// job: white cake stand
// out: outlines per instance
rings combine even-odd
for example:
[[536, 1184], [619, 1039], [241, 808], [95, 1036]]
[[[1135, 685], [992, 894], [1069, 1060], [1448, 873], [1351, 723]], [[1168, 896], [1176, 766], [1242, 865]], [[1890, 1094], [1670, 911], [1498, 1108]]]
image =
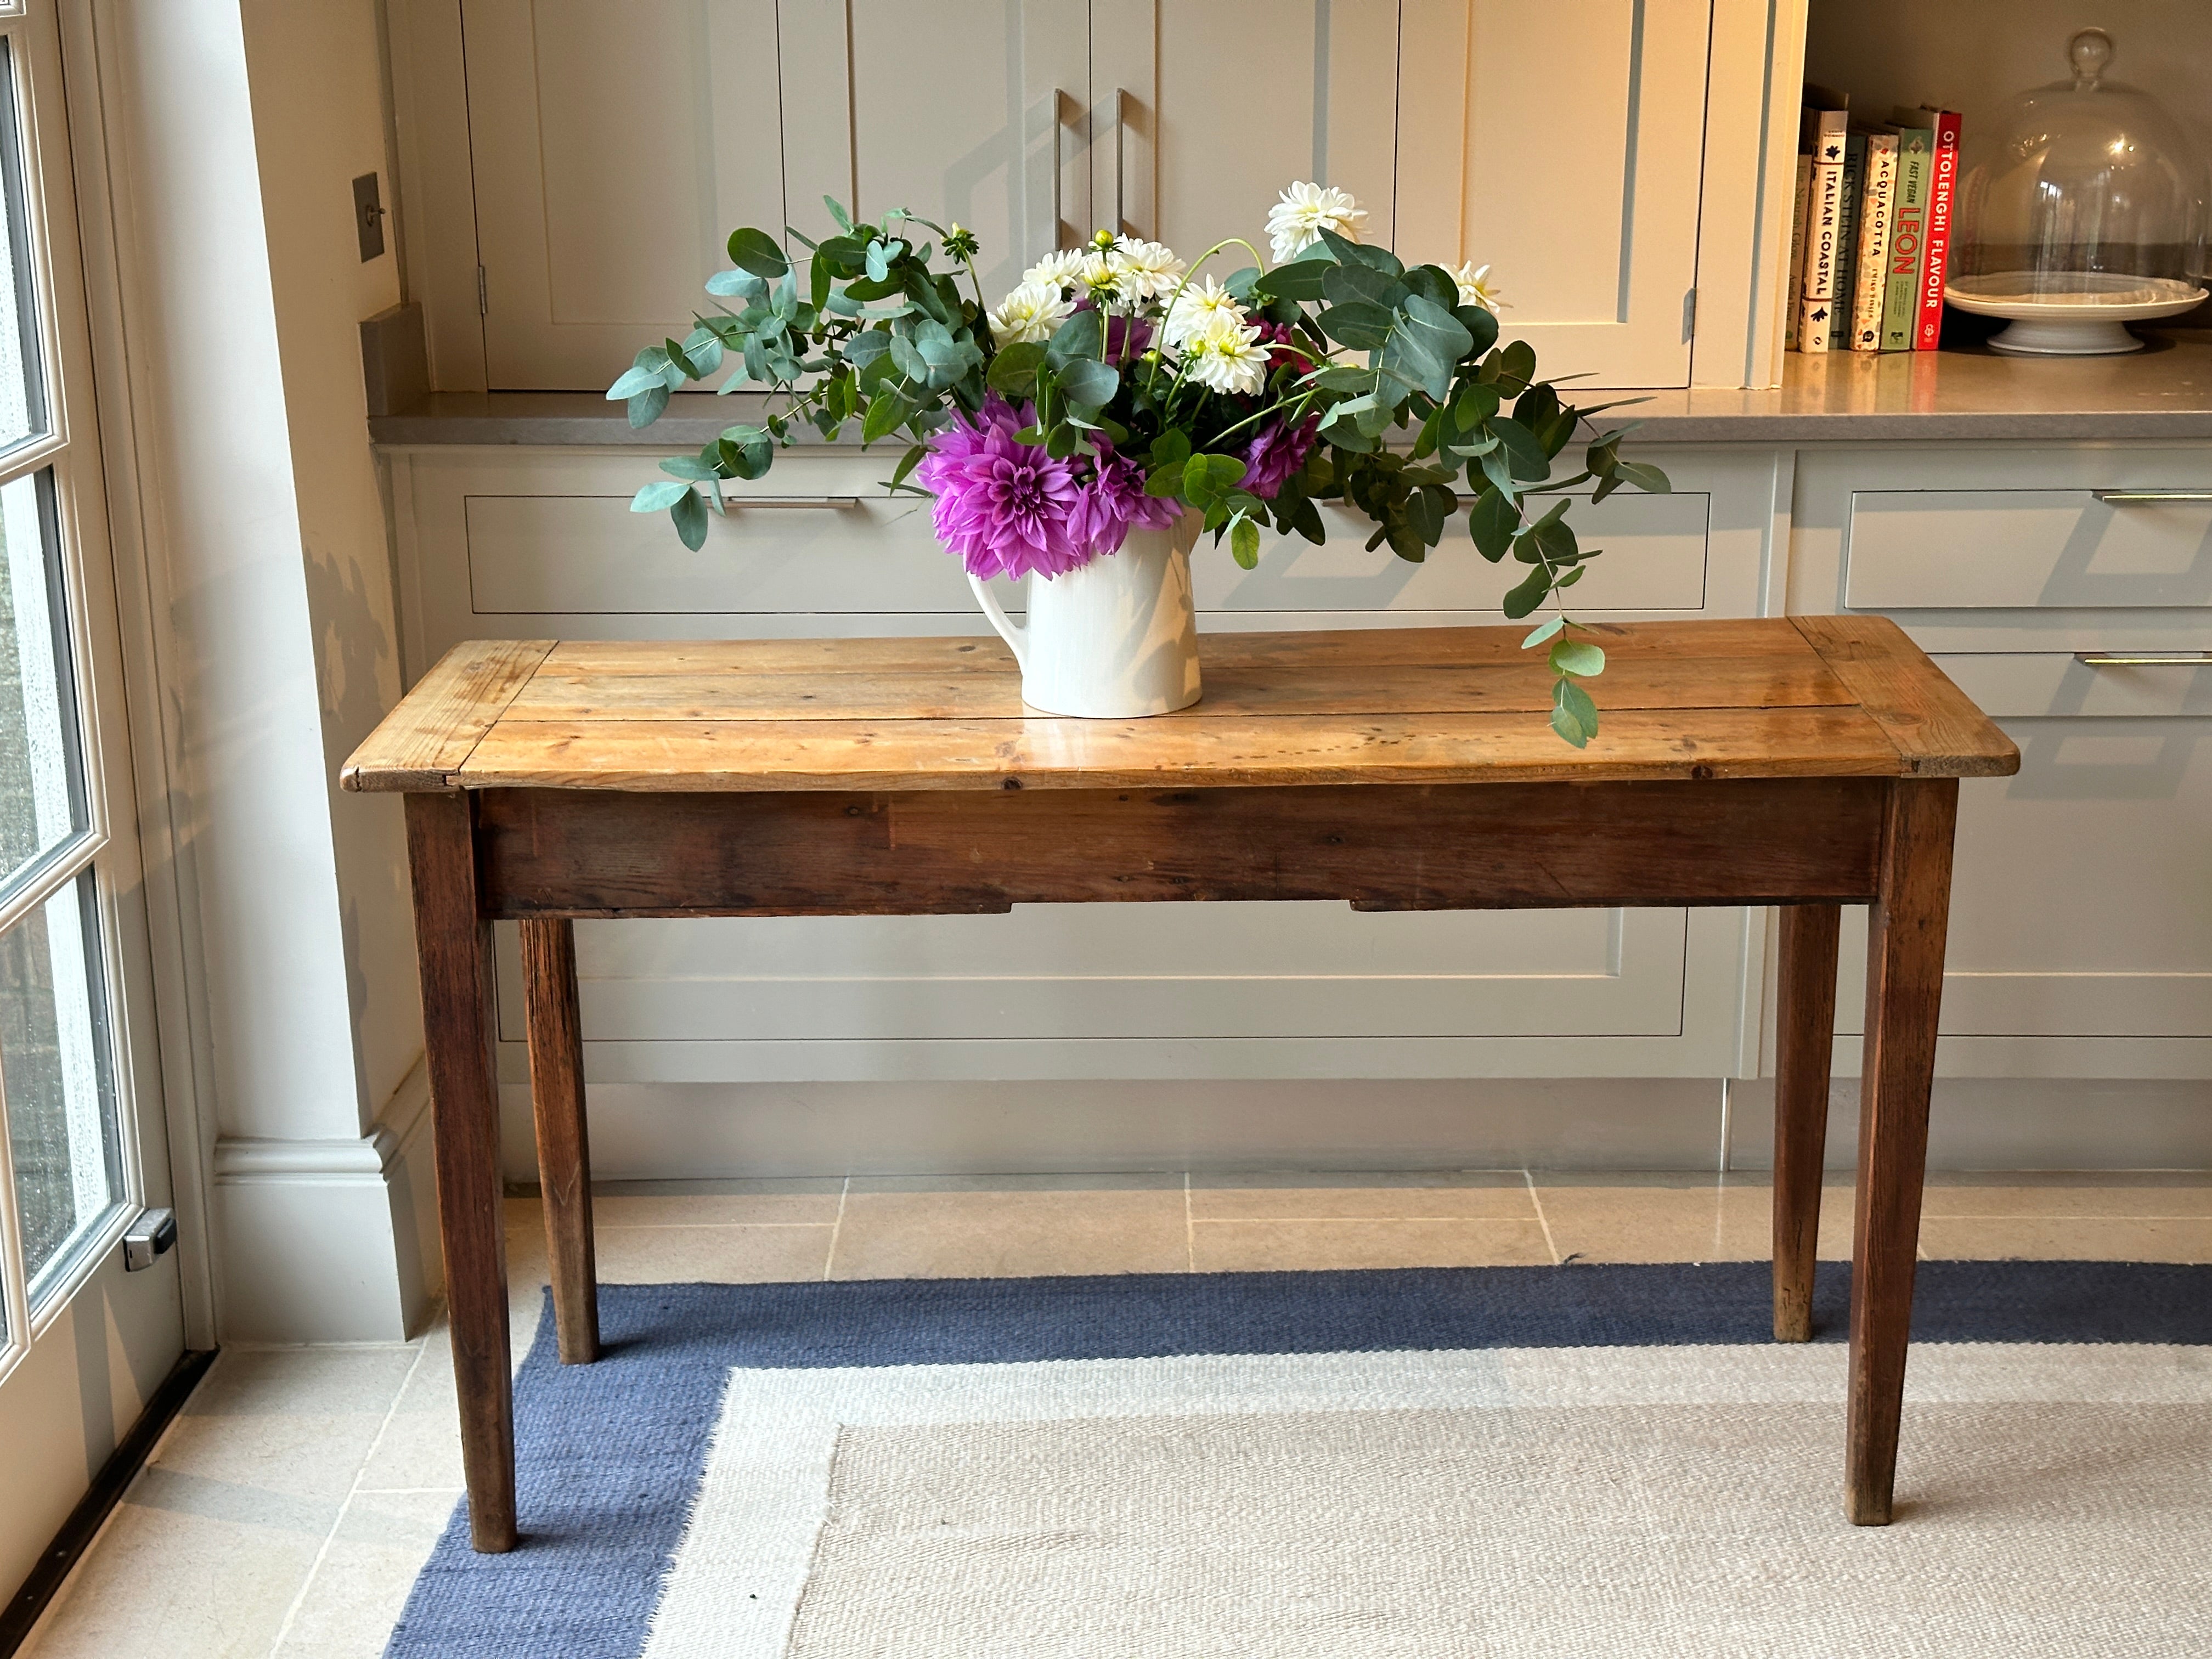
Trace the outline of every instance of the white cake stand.
[[2208, 297], [2206, 289], [2176, 280], [2094, 272], [2040, 272], [2014, 271], [1960, 278], [1946, 285], [1946, 301], [1968, 313], [2011, 319], [2010, 325], [1987, 342], [1994, 350], [2022, 355], [2112, 355], [2142, 350], [2145, 343], [2128, 331], [2124, 324], [2174, 316], [2191, 309]]

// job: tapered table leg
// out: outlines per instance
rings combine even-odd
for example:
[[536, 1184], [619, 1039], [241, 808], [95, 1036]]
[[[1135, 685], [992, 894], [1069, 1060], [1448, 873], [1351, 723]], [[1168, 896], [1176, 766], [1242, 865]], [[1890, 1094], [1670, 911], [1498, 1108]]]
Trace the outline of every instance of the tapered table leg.
[[1781, 910], [1772, 1216], [1773, 1335], [1778, 1342], [1809, 1341], [1820, 1218], [1837, 977], [1840, 907], [1830, 903], [1785, 906]]
[[458, 793], [408, 795], [405, 806], [425, 1025], [427, 1064], [432, 1092], [439, 1211], [473, 1547], [486, 1553], [510, 1550], [516, 1540], [516, 1516], [510, 1360], [494, 1048], [490, 926], [480, 898], [473, 840], [474, 797]]
[[1880, 1525], [1889, 1522], [1908, 1340], [1945, 947], [1957, 789], [1956, 779], [1899, 780], [1893, 785], [1887, 814], [1876, 902], [1871, 907], [1854, 1249], [1847, 1437], [1846, 1510], [1853, 1524]]
[[580, 1030], [572, 921], [562, 919], [526, 919], [520, 923], [534, 1119], [560, 1358], [563, 1364], [590, 1364], [599, 1357], [596, 1277]]

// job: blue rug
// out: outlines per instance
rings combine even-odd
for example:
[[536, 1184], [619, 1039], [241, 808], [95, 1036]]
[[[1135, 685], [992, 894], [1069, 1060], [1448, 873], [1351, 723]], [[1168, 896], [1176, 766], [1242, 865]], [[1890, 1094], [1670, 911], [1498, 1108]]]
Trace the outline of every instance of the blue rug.
[[[984, 1566], [957, 1610], [915, 1613], [916, 1635], [849, 1587], [901, 1568], [896, 1533], [840, 1547], [838, 1517], [884, 1511], [878, 1467], [905, 1468], [906, 1448], [871, 1439], [901, 1424], [1156, 1422], [1185, 1407], [1240, 1424], [1281, 1413], [1468, 1413], [1493, 1425], [1500, 1410], [1574, 1412], [1578, 1446], [1619, 1407], [1692, 1411], [1710, 1393], [1717, 1411], [1815, 1413], [1825, 1452], [1816, 1483], [1826, 1492], [1840, 1470], [1840, 1356], [1770, 1343], [1767, 1265], [1747, 1263], [724, 1285], [605, 1286], [599, 1293], [605, 1358], [591, 1367], [558, 1364], [549, 1307], [515, 1385], [521, 1546], [505, 1557], [474, 1554], [458, 1510], [415, 1587], [386, 1652], [395, 1659], [721, 1654], [959, 1653], [976, 1637], [944, 1633], [989, 1597]], [[2032, 1345], [2130, 1345], [2145, 1372], [2057, 1395], [2192, 1409], [2212, 1396], [2212, 1267], [2109, 1263], [1934, 1261], [1918, 1269], [1914, 1376], [1985, 1413], [2039, 1408], [2048, 1395], [2014, 1387]], [[1354, 1609], [1271, 1637], [1282, 1653], [1395, 1653], [1395, 1638]], [[1824, 1263], [1815, 1302], [1816, 1344], [1843, 1340], [1849, 1268]], [[1097, 1643], [1100, 1656], [1200, 1651], [1209, 1641], [1149, 1631]], [[1007, 1654], [1085, 1650], [1085, 1639], [1039, 1627], [1034, 1641], [973, 1650]], [[917, 1582], [960, 1582], [974, 1564], [923, 1552]], [[817, 1461], [776, 1474], [789, 1439], [820, 1438]], [[787, 1478], [811, 1507], [776, 1519], [774, 1485]], [[1033, 1472], [1047, 1455], [1026, 1440], [1004, 1454]], [[1022, 1557], [1021, 1574], [1062, 1571], [1060, 1557]], [[1812, 1520], [1835, 1528], [1832, 1492]], [[1119, 1455], [1085, 1441], [1083, 1459]]]

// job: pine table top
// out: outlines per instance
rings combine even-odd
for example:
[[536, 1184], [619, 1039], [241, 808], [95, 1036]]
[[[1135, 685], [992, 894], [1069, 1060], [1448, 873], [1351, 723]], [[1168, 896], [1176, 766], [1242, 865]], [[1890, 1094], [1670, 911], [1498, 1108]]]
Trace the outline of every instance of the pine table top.
[[1849, 616], [1593, 625], [1608, 665], [1590, 687], [1602, 710], [1601, 735], [1577, 751], [1550, 731], [1551, 680], [1542, 650], [1522, 650], [1522, 627], [1397, 629], [1201, 635], [1203, 699], [1178, 714], [1127, 720], [1070, 719], [1024, 710], [1013, 657], [994, 636], [652, 642], [491, 641], [459, 644], [431, 669], [344, 764], [347, 790], [416, 793], [519, 787], [666, 792], [1177, 787], [1818, 776], [2004, 776], [2018, 770], [2016, 747], [1886, 617]]

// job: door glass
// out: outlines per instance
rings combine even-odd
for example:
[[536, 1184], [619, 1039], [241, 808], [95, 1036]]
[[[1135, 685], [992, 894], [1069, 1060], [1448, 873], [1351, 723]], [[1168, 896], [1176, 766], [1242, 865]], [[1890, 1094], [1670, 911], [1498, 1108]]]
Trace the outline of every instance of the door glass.
[[15, 99], [14, 69], [5, 40], [0, 40], [0, 186], [4, 186], [4, 202], [0, 202], [0, 451], [47, 430], [34, 296], [30, 264], [22, 164]]
[[82, 780], [57, 537], [52, 532], [51, 476], [42, 473], [18, 478], [0, 488], [0, 901], [18, 884], [28, 868], [87, 826], [88, 819]]
[[0, 934], [0, 1089], [4, 1089], [20, 1231], [33, 1303], [68, 1264], [71, 1244], [108, 1217], [123, 1192], [92, 873], [86, 871]]

